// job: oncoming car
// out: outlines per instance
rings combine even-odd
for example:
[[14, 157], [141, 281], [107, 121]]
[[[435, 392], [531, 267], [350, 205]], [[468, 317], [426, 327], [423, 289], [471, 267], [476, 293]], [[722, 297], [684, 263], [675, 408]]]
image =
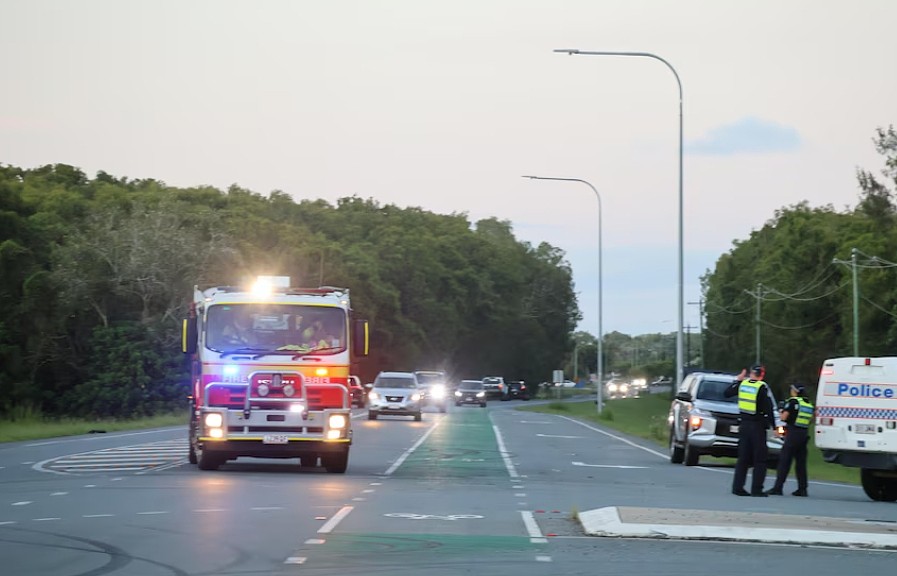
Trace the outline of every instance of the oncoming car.
[[482, 381], [478, 380], [462, 380], [458, 386], [454, 393], [455, 401], [455, 406], [460, 406], [466, 404], [477, 404], [481, 407], [485, 408], [487, 404], [486, 392]]
[[376, 378], [368, 395], [368, 420], [376, 420], [379, 415], [409, 415], [414, 417], [415, 421], [422, 421], [421, 402], [421, 394], [418, 388], [415, 375], [410, 372], [381, 372]]
[[449, 392], [446, 379], [446, 375], [443, 371], [419, 370], [414, 373], [417, 379], [419, 389], [421, 393], [421, 403], [425, 406], [433, 406], [443, 413], [447, 410]]

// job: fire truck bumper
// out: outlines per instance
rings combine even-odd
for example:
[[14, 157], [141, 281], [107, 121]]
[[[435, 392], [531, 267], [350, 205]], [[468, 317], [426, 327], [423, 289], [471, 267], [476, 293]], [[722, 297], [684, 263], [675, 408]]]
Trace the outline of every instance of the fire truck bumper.
[[348, 450], [352, 439], [325, 440], [319, 439], [288, 439], [283, 443], [280, 438], [275, 438], [273, 442], [271, 438], [231, 438], [224, 440], [220, 440], [208, 438], [199, 438], [203, 450], [228, 459], [241, 457], [278, 458], [293, 458], [311, 454], [339, 454]]

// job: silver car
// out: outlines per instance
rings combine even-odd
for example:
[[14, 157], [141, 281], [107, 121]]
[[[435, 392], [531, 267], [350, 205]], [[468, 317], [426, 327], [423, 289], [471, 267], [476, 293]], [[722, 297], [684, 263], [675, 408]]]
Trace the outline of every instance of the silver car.
[[422, 421], [421, 401], [422, 397], [414, 372], [381, 372], [376, 378], [368, 394], [368, 420], [376, 420], [379, 415], [409, 415], [414, 417], [415, 421]]
[[[736, 396], [725, 397], [724, 392], [736, 379], [738, 375], [718, 372], [701, 372], [690, 374], [684, 378], [672, 403], [668, 417], [670, 462], [692, 466], [697, 465], [702, 454], [717, 457], [737, 457], [739, 437], [739, 411]], [[776, 408], [776, 428], [767, 432], [767, 442], [769, 466], [775, 467], [783, 444], [782, 425]], [[775, 397], [767, 385], [773, 408], [776, 404]]]

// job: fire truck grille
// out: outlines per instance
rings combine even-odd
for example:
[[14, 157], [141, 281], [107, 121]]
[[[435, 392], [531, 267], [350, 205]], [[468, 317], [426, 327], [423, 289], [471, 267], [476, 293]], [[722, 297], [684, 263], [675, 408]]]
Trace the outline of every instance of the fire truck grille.
[[232, 434], [253, 433], [309, 434], [323, 434], [324, 430], [323, 427], [285, 426], [280, 427], [270, 426], [250, 426], [246, 427], [240, 426], [228, 426], [228, 433]]

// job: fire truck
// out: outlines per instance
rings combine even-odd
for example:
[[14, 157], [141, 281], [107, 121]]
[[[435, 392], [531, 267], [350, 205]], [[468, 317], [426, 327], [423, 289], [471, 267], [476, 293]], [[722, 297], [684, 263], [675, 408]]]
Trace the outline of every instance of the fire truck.
[[346, 472], [352, 436], [349, 380], [351, 361], [368, 353], [368, 322], [352, 316], [348, 289], [334, 287], [292, 288], [288, 277], [259, 277], [251, 287], [219, 286], [194, 290], [194, 298], [182, 329], [183, 351], [191, 361], [192, 388], [189, 430], [189, 461], [203, 470], [214, 470], [227, 461], [242, 457], [279, 458], [298, 458], [302, 467], [322, 466], [330, 473]]

